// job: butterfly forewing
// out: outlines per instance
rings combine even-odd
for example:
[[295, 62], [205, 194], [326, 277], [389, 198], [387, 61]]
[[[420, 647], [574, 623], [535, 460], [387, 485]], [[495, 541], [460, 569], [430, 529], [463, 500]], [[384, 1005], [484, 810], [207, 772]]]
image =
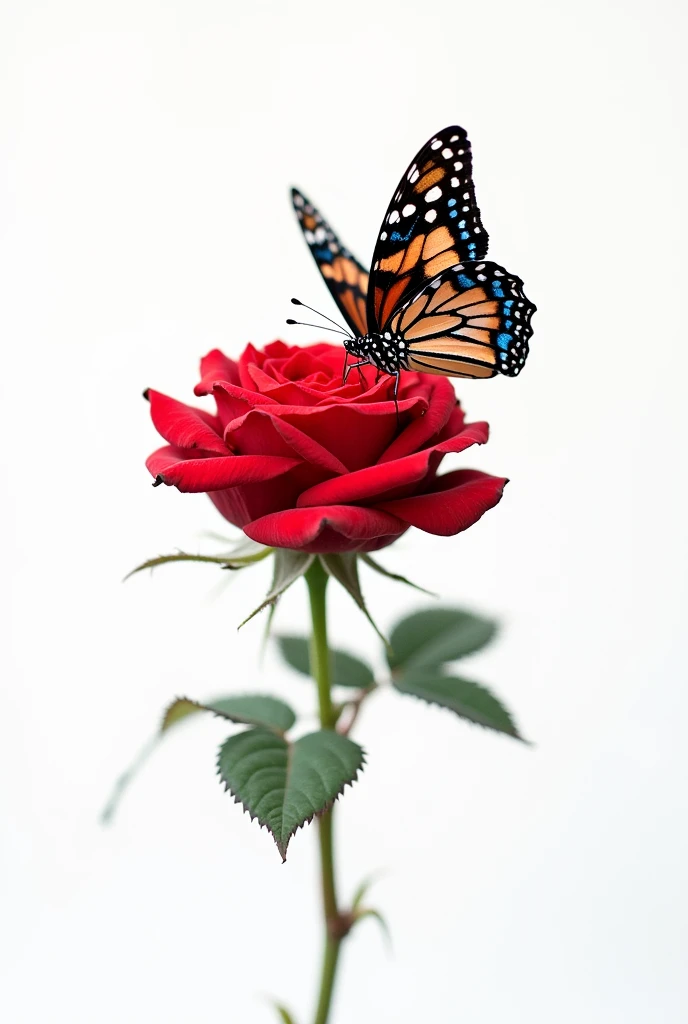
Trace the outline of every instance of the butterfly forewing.
[[375, 249], [371, 271], [372, 282], [367, 301], [368, 330], [385, 330], [393, 314], [408, 297], [445, 270], [466, 261], [481, 260], [487, 251], [488, 236], [483, 227], [476, 202], [472, 176], [471, 148], [465, 131], [457, 126], [451, 126], [433, 136], [417, 155], [403, 176], [385, 215]]
[[499, 372], [511, 376], [519, 374], [528, 353], [528, 342], [532, 332], [530, 321], [536, 307], [525, 297], [521, 280], [496, 264], [489, 262], [465, 263], [443, 271], [410, 297], [391, 317], [389, 328], [400, 340], [408, 368], [416, 371], [466, 377], [490, 377]]
[[321, 273], [342, 315], [353, 332], [358, 336], [367, 334], [366, 303], [369, 275], [357, 260], [342, 244], [332, 229], [312, 203], [296, 189], [292, 189], [292, 201], [304, 236]]

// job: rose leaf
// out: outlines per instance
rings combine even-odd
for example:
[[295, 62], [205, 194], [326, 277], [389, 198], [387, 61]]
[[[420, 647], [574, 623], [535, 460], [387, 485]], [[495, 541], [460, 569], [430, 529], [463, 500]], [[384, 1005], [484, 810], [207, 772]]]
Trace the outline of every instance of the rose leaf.
[[[331, 648], [330, 653], [333, 685], [359, 689], [366, 689], [374, 683], [374, 675], [372, 669], [364, 662], [345, 651]], [[281, 655], [290, 666], [302, 675], [310, 676], [310, 649], [308, 639], [293, 635], [281, 635], [276, 638]]]
[[523, 740], [509, 711], [488, 689], [481, 685], [463, 678], [442, 675], [438, 670], [427, 669], [410, 671], [393, 680], [393, 684], [399, 693], [415, 696], [427, 702], [449, 709], [462, 718], [471, 722], [518, 739]]
[[328, 808], [348, 784], [352, 784], [363, 766], [364, 756], [362, 748], [349, 739], [331, 730], [323, 730], [306, 735], [293, 742], [264, 728], [251, 728], [231, 737], [221, 746], [218, 759], [218, 772], [225, 787], [253, 818], [270, 831], [284, 861], [290, 840], [297, 829]]
[[462, 658], [486, 646], [496, 634], [497, 626], [495, 622], [458, 608], [443, 607], [422, 610], [404, 618], [394, 626], [390, 640], [392, 650], [388, 657], [390, 667], [406, 671], [410, 668], [432, 667]]

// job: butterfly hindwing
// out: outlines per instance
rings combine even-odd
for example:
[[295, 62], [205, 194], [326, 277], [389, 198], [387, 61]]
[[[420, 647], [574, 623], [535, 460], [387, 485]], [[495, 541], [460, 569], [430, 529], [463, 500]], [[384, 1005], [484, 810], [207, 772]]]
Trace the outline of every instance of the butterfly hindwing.
[[298, 190], [292, 188], [292, 201], [304, 236], [326, 284], [347, 324], [357, 336], [367, 334], [366, 302], [369, 276], [363, 267], [343, 245], [314, 205]]
[[511, 376], [519, 374], [528, 353], [528, 342], [532, 332], [530, 321], [536, 307], [525, 297], [520, 279], [493, 262], [473, 262], [458, 265], [442, 272], [409, 298], [391, 317], [389, 329], [400, 341], [407, 367], [411, 370], [463, 377], [492, 377], [498, 372]]
[[482, 224], [473, 186], [471, 148], [466, 132], [458, 126], [450, 126], [432, 137], [417, 155], [403, 176], [385, 215], [373, 257], [371, 272], [372, 284], [367, 299], [367, 320], [370, 330], [385, 330], [393, 313], [405, 299], [443, 271], [465, 261], [479, 261], [487, 253], [488, 237]]

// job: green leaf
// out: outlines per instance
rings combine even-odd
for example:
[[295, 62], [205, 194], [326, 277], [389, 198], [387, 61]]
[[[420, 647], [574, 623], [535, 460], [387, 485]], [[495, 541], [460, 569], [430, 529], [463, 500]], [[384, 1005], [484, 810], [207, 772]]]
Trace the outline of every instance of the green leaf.
[[391, 935], [387, 922], [380, 912], [371, 908], [357, 910], [354, 914], [354, 921], [358, 922], [366, 918], [373, 918], [379, 923], [389, 950], [392, 946]]
[[218, 772], [225, 787], [246, 810], [270, 831], [284, 861], [290, 840], [298, 828], [329, 807], [347, 784], [353, 783], [364, 763], [364, 753], [356, 743], [330, 730], [322, 730], [302, 737], [293, 743], [264, 729], [253, 728], [231, 737], [221, 746], [218, 761]]
[[389, 643], [372, 618], [365, 603], [360, 584], [358, 573], [357, 553], [344, 553], [342, 554], [321, 554], [319, 558], [328, 575], [334, 578], [347, 590], [387, 648]]
[[125, 580], [137, 573], [146, 569], [153, 569], [161, 565], [174, 562], [183, 562], [187, 561], [212, 563], [221, 565], [224, 569], [240, 569], [263, 559], [269, 555], [273, 549], [256, 543], [245, 536], [231, 550], [224, 554], [212, 555], [192, 554], [181, 551], [173, 554], [159, 556], [148, 560], [136, 567], [125, 576]]
[[372, 569], [385, 577], [397, 582], [400, 582], [421, 592], [433, 596], [438, 596], [433, 592], [414, 583], [402, 575], [392, 573], [377, 562], [367, 553], [363, 553], [359, 556]]
[[295, 1024], [295, 1020], [288, 1010], [282, 1004], [272, 1003], [279, 1017], [283, 1024]]
[[486, 646], [493, 638], [497, 629], [496, 623], [458, 608], [443, 607], [421, 610], [403, 619], [394, 627], [391, 637], [392, 652], [388, 659], [391, 667], [405, 669], [435, 666], [462, 658]]
[[[365, 663], [347, 652], [337, 649], [330, 649], [332, 676], [333, 684], [349, 688], [366, 689], [374, 683], [374, 675], [372, 669]], [[281, 635], [276, 637], [281, 655], [290, 666], [303, 675], [310, 676], [310, 648], [309, 641], [302, 637], [291, 635]]]
[[292, 709], [284, 701], [265, 695], [241, 695], [222, 698], [204, 704], [185, 698], [177, 698], [166, 710], [161, 728], [161, 733], [165, 732], [180, 720], [195, 712], [206, 711], [229, 720], [237, 724], [254, 725], [262, 726], [283, 734], [295, 724], [296, 717]]
[[274, 564], [272, 585], [264, 601], [240, 624], [240, 628], [268, 605], [273, 605], [277, 600], [295, 581], [306, 573], [315, 558], [313, 554], [286, 549], [276, 548], [274, 552]]
[[488, 689], [481, 685], [463, 678], [442, 675], [437, 670], [428, 669], [407, 672], [393, 680], [393, 685], [400, 693], [413, 695], [425, 701], [451, 710], [466, 720], [522, 740], [512, 717], [508, 710]]
[[165, 710], [159, 730], [143, 748], [130, 767], [120, 776], [102, 813], [101, 820], [104, 824], [111, 821], [126, 790], [142, 768], [161, 740], [172, 728], [190, 716], [205, 711], [230, 720], [238, 724], [258, 725], [273, 730], [281, 735], [292, 727], [296, 719], [293, 710], [283, 701], [264, 695], [243, 695], [221, 697], [203, 704], [184, 698], [175, 699]]

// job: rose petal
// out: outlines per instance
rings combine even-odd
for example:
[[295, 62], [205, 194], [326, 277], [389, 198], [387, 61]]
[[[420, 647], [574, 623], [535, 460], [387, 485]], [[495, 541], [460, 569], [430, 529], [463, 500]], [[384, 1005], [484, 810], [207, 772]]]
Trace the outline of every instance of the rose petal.
[[147, 395], [150, 402], [150, 412], [153, 423], [160, 434], [168, 443], [176, 447], [188, 449], [201, 449], [227, 455], [228, 451], [221, 435], [221, 425], [219, 419], [200, 409], [196, 409], [149, 388]]
[[421, 390], [427, 398], [427, 412], [413, 420], [394, 440], [378, 460], [378, 464], [398, 459], [418, 450], [430, 439], [438, 435], [448, 421], [457, 404], [456, 394], [452, 385], [447, 378], [439, 376], [428, 382], [403, 392], [404, 397]]
[[507, 479], [495, 477], [475, 470], [458, 470], [437, 479], [435, 489], [429, 493], [382, 503], [376, 506], [398, 517], [410, 525], [435, 535], [448, 536], [454, 535], [468, 528], [478, 521], [485, 512], [496, 505], [501, 498]]
[[287, 472], [299, 464], [299, 460], [272, 456], [230, 455], [223, 457], [210, 455], [206, 458], [188, 458], [188, 450], [169, 446], [157, 450], [146, 460], [146, 466], [151, 474], [165, 484], [176, 487], [182, 492], [204, 492], [232, 487], [239, 484], [266, 481]]
[[390, 543], [406, 530], [407, 526], [392, 515], [377, 510], [350, 506], [328, 506], [315, 508], [291, 509], [265, 516], [244, 527], [244, 532], [252, 539], [267, 546], [282, 547], [318, 553], [330, 553], [344, 551], [375, 550]]
[[299, 496], [298, 507], [332, 504], [346, 504], [376, 498], [375, 504], [379, 506], [380, 500], [402, 497], [395, 492], [424, 480], [429, 474], [433, 474], [446, 454], [460, 452], [475, 444], [483, 444], [488, 440], [489, 426], [485, 421], [467, 425], [456, 437], [392, 462], [385, 462], [318, 483]]
[[325, 448], [302, 430], [271, 412], [261, 409], [254, 409], [228, 424], [225, 433], [225, 440], [228, 445], [236, 446], [238, 450], [249, 451], [253, 453], [278, 454], [291, 457], [294, 453], [329, 474], [341, 474], [347, 472], [347, 467]]
[[194, 391], [198, 395], [208, 394], [211, 390], [213, 384], [219, 381], [239, 385], [239, 373], [237, 363], [226, 356], [218, 349], [214, 349], [202, 358], [200, 366], [201, 380]]

